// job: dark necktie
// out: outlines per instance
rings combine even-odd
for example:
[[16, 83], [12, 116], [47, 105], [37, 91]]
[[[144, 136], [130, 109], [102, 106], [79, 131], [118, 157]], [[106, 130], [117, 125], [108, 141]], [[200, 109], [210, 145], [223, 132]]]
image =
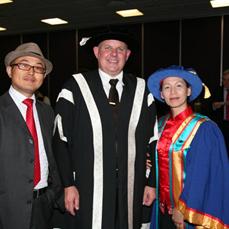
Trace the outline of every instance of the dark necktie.
[[116, 88], [117, 82], [118, 84], [118, 79], [111, 79], [109, 82], [111, 86], [109, 93], [109, 97], [108, 100], [110, 105], [115, 106], [119, 103], [119, 97], [118, 92]]
[[115, 220], [115, 224], [116, 224], [115, 228], [119, 228], [118, 223], [119, 222], [118, 213], [119, 204], [118, 203], [118, 196], [119, 178], [118, 180], [119, 174], [119, 165], [118, 146], [118, 128], [117, 130], [118, 122], [118, 107], [120, 106], [116, 106], [119, 104], [119, 97], [118, 92], [116, 88], [117, 82], [118, 84], [118, 79], [111, 79], [109, 82], [111, 86], [110, 88], [108, 101], [111, 106], [112, 110], [114, 123], [115, 139], [114, 145], [115, 159], [115, 164], [116, 182], [116, 198], [115, 203], [116, 201]]
[[22, 102], [26, 105], [27, 105], [26, 119], [26, 123], [28, 128], [29, 129], [31, 134], [33, 138], [34, 146], [34, 188], [40, 180], [40, 168], [39, 153], [38, 140], [37, 133], [36, 129], [35, 124], [33, 113], [33, 100], [31, 99], [26, 99]]
[[229, 90], [227, 90], [226, 103], [226, 120], [228, 120], [229, 122]]

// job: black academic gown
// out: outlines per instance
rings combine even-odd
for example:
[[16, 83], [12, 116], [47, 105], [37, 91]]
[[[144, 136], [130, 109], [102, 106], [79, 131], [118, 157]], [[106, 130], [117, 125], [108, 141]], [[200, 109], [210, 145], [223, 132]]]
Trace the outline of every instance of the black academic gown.
[[[93, 186], [94, 178], [94, 148], [93, 141], [96, 141], [97, 135], [93, 140], [93, 130], [89, 112], [81, 91], [75, 79], [71, 78], [64, 86], [59, 96], [56, 106], [56, 125], [54, 139], [55, 154], [64, 186], [66, 187], [75, 185], [79, 191], [80, 197], [80, 208], [76, 215], [76, 227], [82, 229], [93, 229], [92, 221]], [[103, 158], [103, 186], [102, 209], [102, 229], [113, 229], [115, 218], [115, 199], [117, 182], [116, 173], [116, 168], [118, 167], [119, 212], [120, 228], [124, 229], [128, 228], [127, 169], [128, 131], [130, 118], [137, 81], [135, 76], [124, 74], [123, 78], [124, 86], [120, 104], [118, 109], [117, 136], [115, 138], [115, 123], [112, 116], [112, 111], [103, 88], [101, 80], [97, 70], [89, 73], [83, 74], [92, 94], [99, 113], [102, 126]], [[146, 184], [145, 171], [146, 154], [147, 148], [150, 138], [154, 136], [154, 126], [156, 117], [154, 101], [148, 107], [148, 92], [145, 88], [142, 105], [141, 106], [141, 111], [135, 134], [136, 150], [135, 164], [133, 214], [133, 228], [138, 229], [141, 227], [142, 205], [143, 191]], [[117, 154], [115, 148], [115, 142], [117, 142], [118, 147]], [[151, 185], [153, 180], [150, 180]]]

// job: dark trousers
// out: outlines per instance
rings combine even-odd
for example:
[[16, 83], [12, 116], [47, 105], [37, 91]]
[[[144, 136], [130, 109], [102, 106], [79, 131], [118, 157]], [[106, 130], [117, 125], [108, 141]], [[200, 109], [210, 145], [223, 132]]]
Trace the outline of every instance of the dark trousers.
[[121, 229], [119, 223], [120, 225], [119, 214], [119, 199], [118, 195], [119, 191], [118, 185], [119, 187], [118, 176], [118, 172], [117, 170], [116, 179], [116, 188], [115, 203], [115, 229]]
[[53, 207], [46, 196], [45, 192], [44, 194], [33, 200], [32, 211], [31, 221], [31, 225], [30, 229], [51, 229], [50, 223], [53, 212]]
[[164, 215], [160, 210], [159, 227], [161, 229], [176, 229], [176, 227], [172, 220], [172, 216], [167, 213], [169, 212], [165, 211]]

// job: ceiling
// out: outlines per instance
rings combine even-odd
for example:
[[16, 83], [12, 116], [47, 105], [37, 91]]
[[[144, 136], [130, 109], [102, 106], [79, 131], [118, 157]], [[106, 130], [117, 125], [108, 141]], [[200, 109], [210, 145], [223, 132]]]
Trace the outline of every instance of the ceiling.
[[[229, 7], [214, 9], [212, 9], [208, 0], [14, 0], [14, 2], [9, 4], [0, 5], [0, 26], [7, 28], [8, 31], [0, 32], [0, 36], [2, 35], [48, 31], [55, 30], [88, 28], [93, 27], [116, 24], [138, 23], [156, 21], [175, 20], [183, 18], [192, 18], [225, 15], [229, 14]], [[143, 12], [144, 16], [128, 18], [123, 18], [115, 13], [116, 10], [129, 9], [132, 8], [137, 8]], [[58, 17], [68, 21], [70, 23], [65, 25], [51, 26], [43, 23], [39, 20], [53, 17]]]

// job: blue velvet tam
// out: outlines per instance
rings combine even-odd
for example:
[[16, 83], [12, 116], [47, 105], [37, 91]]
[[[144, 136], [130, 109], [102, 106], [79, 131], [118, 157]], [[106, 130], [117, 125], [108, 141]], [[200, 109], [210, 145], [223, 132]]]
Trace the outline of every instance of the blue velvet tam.
[[189, 96], [189, 100], [190, 102], [197, 98], [201, 92], [202, 90], [202, 81], [194, 70], [190, 68], [186, 69], [182, 66], [173, 65], [166, 68], [160, 69], [150, 75], [148, 79], [147, 83], [149, 90], [153, 95], [155, 98], [162, 102], [164, 102], [162, 98], [161, 97], [161, 85], [164, 79], [168, 77], [179, 77], [183, 79], [190, 85], [191, 89], [191, 95]]

